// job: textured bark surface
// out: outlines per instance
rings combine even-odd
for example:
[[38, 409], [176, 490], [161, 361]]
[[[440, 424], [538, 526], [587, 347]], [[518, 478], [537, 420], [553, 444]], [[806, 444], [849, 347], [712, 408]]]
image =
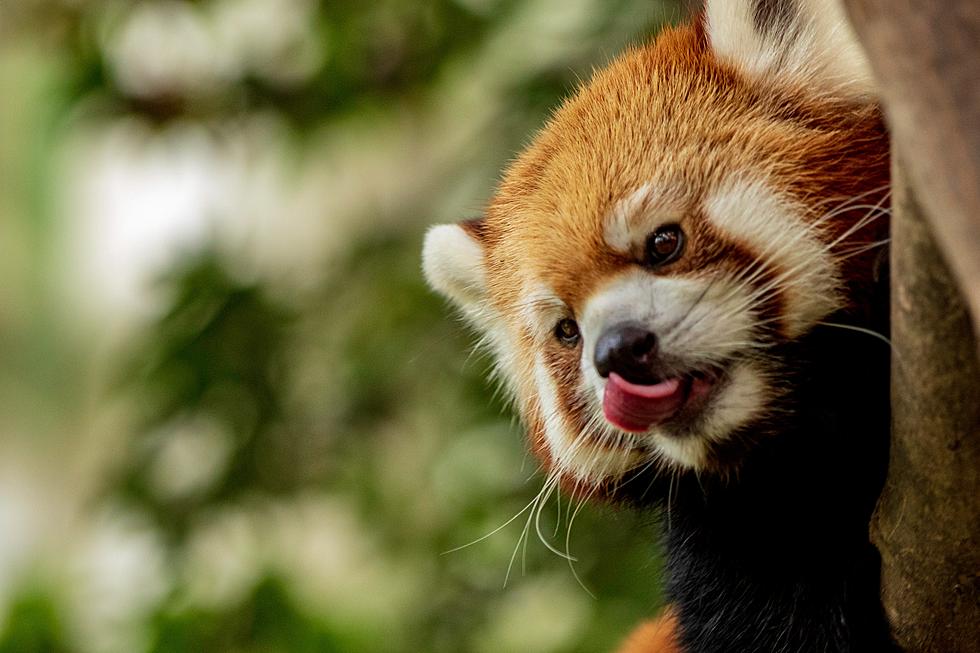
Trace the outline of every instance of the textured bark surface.
[[908, 653], [980, 652], [980, 375], [976, 329], [980, 321], [980, 1], [962, 0], [928, 3], [905, 0], [844, 0], [871, 60], [880, 87], [893, 136], [895, 158], [903, 158], [895, 168], [892, 228], [893, 435], [889, 475], [872, 526], [872, 536], [881, 553], [883, 600], [897, 640]]
[[896, 638], [907, 652], [972, 653], [980, 649], [980, 400], [980, 366], [976, 357], [969, 316], [909, 186], [896, 165], [894, 185], [892, 244], [893, 429], [890, 471], [872, 526], [872, 536], [881, 553], [883, 598]]
[[855, 28], [869, 56], [884, 102], [895, 140], [908, 155], [904, 165], [942, 252], [948, 261], [976, 325], [980, 325], [980, 3], [976, 0], [944, 0], [940, 2], [917, 2], [913, 0], [844, 0]]

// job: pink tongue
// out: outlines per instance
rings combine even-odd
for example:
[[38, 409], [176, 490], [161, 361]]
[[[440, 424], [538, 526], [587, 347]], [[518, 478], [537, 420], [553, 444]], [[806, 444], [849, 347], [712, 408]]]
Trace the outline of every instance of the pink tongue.
[[627, 381], [615, 373], [611, 373], [606, 384], [603, 400], [603, 411], [608, 421], [622, 430], [634, 432], [645, 432], [653, 425], [664, 421], [676, 413], [684, 401], [684, 393], [679, 379], [670, 379], [654, 385], [637, 385]]

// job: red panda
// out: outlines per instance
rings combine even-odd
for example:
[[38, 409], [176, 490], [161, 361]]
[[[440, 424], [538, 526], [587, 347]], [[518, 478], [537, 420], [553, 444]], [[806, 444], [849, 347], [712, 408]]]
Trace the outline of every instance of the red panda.
[[431, 228], [426, 237], [422, 264], [430, 285], [454, 301], [487, 341], [549, 480], [576, 495], [662, 508], [670, 618], [634, 637], [625, 650], [706, 652], [827, 652], [892, 650], [878, 595], [878, 557], [866, 529], [888, 461], [888, 398], [887, 295], [888, 136], [866, 64], [838, 5], [830, 0], [710, 0], [693, 24], [665, 30], [648, 45], [626, 51], [567, 100], [509, 169], [480, 219]]

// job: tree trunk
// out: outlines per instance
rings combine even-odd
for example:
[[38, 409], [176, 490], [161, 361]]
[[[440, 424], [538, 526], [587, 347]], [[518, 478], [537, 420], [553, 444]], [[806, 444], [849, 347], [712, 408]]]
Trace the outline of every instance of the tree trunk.
[[976, 0], [944, 0], [940, 2], [915, 2], [911, 0], [843, 0], [867, 53], [879, 85], [895, 142], [910, 156], [903, 162], [940, 249], [945, 256], [972, 315], [974, 325], [980, 325], [980, 149], [980, 3]]
[[894, 165], [892, 235], [893, 438], [889, 474], [872, 526], [872, 537], [882, 554], [882, 597], [898, 643], [909, 653], [972, 653], [980, 649], [980, 368], [975, 330], [980, 323], [980, 16], [980, 1], [952, 0], [934, 3], [913, 3], [908, 0], [844, 0], [866, 49], [879, 83], [893, 138]]
[[980, 421], [980, 371], [969, 316], [898, 163], [893, 183], [892, 256], [893, 426], [890, 471], [872, 526], [872, 538], [883, 556], [882, 598], [897, 640], [908, 653], [975, 653], [980, 647]]

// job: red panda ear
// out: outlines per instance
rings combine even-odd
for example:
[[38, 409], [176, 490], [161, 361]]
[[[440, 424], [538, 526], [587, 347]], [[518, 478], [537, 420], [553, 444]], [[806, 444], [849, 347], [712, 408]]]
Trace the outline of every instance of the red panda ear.
[[863, 51], [854, 34], [839, 0], [706, 0], [705, 20], [710, 46], [719, 58], [734, 64], [751, 76], [796, 82], [812, 87], [818, 92], [856, 101], [873, 101], [875, 96], [873, 79]]
[[476, 318], [486, 308], [486, 270], [484, 256], [484, 224], [482, 220], [472, 220], [454, 224], [438, 225], [430, 228], [426, 235], [423, 250], [423, 269], [430, 286], [454, 302], [471, 318]]

